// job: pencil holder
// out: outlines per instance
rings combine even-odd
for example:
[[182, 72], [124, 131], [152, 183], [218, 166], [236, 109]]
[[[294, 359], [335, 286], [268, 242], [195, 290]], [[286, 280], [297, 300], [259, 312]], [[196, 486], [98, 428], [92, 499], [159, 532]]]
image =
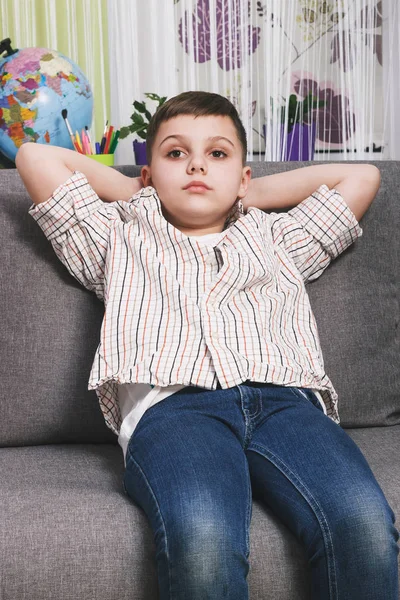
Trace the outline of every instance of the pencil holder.
[[92, 154], [87, 156], [107, 166], [114, 166], [114, 154]]

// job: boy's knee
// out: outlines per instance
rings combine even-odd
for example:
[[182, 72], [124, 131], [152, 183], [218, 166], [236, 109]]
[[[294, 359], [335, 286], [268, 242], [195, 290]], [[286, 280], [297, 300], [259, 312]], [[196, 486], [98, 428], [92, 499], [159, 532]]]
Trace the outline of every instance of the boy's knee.
[[218, 513], [211, 515], [208, 511], [194, 510], [184, 515], [178, 515], [166, 523], [167, 535], [178, 541], [180, 549], [184, 552], [207, 552], [229, 543], [229, 539], [234, 536], [229, 531], [229, 524], [224, 522], [224, 518]]
[[188, 527], [178, 543], [177, 550], [171, 561], [171, 567], [175, 566], [178, 571], [182, 574], [187, 583], [203, 593], [203, 597], [209, 597], [206, 590], [218, 590], [219, 598], [230, 597], [237, 597], [231, 595], [232, 578], [238, 578], [239, 585], [244, 585], [249, 571], [249, 564], [245, 549], [238, 543], [234, 536], [228, 533], [221, 524], [214, 521], [205, 521], [199, 518]]
[[244, 566], [247, 562], [247, 550], [243, 543], [241, 532], [242, 526], [237, 531], [237, 524], [233, 523], [213, 506], [214, 512], [210, 513], [208, 509], [195, 509], [188, 514], [179, 516], [171, 523], [166, 524], [166, 528], [169, 552], [174, 554], [178, 561], [185, 564], [185, 569], [197, 574], [197, 578], [203, 576], [208, 578], [231, 570], [231, 563], [239, 562]]
[[373, 561], [378, 564], [386, 561], [395, 547], [398, 553], [397, 543], [399, 535], [394, 524], [394, 514], [383, 495], [377, 494], [353, 495], [350, 490], [345, 501], [344, 499], [335, 520], [332, 533], [334, 537], [341, 544], [335, 546], [340, 548], [340, 553], [346, 553], [349, 559], [357, 554], [366, 556], [371, 563]]

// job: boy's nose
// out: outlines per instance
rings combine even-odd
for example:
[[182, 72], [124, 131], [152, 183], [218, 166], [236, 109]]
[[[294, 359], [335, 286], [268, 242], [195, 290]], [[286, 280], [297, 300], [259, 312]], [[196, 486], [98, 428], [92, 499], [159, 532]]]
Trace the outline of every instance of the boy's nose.
[[188, 166], [188, 170], [190, 173], [197, 172], [206, 172], [206, 165], [204, 161], [199, 158], [195, 159], [195, 157], [190, 163]]

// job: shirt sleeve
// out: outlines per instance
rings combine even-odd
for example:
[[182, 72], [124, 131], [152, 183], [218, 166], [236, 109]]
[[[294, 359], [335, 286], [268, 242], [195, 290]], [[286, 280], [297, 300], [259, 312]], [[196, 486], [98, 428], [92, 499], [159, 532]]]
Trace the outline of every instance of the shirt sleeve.
[[40, 204], [31, 206], [29, 213], [37, 222], [52, 245], [57, 256], [75, 278], [89, 290], [95, 292], [100, 299], [104, 300], [104, 269], [110, 234], [111, 220], [109, 209], [107, 203], [103, 202], [89, 184], [84, 174], [75, 170], [68, 179], [56, 189], [48, 200]]
[[339, 192], [334, 189], [329, 189], [327, 185], [322, 185], [318, 190], [294, 208], [286, 213], [271, 213], [272, 221], [272, 232], [274, 243], [282, 245], [306, 281], [317, 279], [331, 262], [353, 243], [356, 239], [362, 235], [362, 230], [356, 218]]

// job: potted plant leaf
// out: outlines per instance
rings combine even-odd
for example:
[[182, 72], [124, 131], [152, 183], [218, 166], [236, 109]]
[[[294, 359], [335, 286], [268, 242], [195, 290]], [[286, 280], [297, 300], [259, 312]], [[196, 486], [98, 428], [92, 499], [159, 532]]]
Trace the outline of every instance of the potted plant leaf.
[[[311, 118], [311, 111], [324, 106], [325, 102], [317, 98], [310, 92], [303, 100], [299, 100], [295, 94], [290, 94], [288, 103], [281, 107], [282, 147], [282, 160], [289, 161], [313, 160], [315, 147], [316, 131], [316, 121]], [[286, 146], [283, 142], [286, 127], [287, 125], [287, 135]]]
[[[131, 134], [135, 134], [137, 138], [145, 141], [140, 141], [136, 138], [133, 142], [133, 147], [135, 155], [135, 161], [137, 165], [143, 165], [147, 163], [146, 152], [146, 142], [148, 127], [152, 114], [147, 107], [145, 101], [141, 102], [134, 100], [133, 105], [135, 109], [130, 118], [132, 122], [130, 125], [121, 127], [120, 132], [119, 139], [123, 139]], [[161, 97], [154, 93], [145, 93], [144, 96], [149, 99], [157, 102], [156, 110], [166, 101], [167, 97]]]

